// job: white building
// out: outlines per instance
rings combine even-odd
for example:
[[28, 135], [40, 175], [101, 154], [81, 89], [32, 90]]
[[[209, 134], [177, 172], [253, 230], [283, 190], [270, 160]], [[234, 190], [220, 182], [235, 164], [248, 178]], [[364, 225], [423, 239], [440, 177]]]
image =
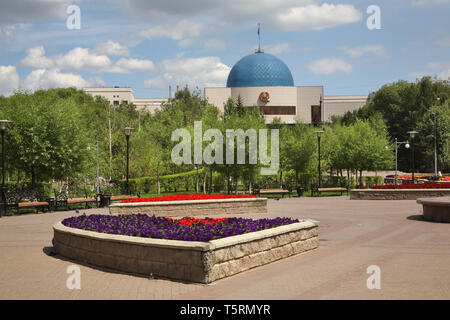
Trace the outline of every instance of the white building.
[[239, 96], [244, 105], [248, 107], [258, 105], [266, 116], [266, 123], [270, 123], [276, 117], [280, 118], [284, 123], [293, 124], [297, 118], [306, 123], [317, 123], [330, 121], [332, 115], [342, 115], [346, 112], [360, 109], [368, 100], [368, 96], [324, 96], [323, 86], [294, 86], [293, 78], [289, 69], [280, 59], [259, 50], [254, 53], [243, 58], [235, 64], [229, 74], [226, 87], [216, 88], [204, 88], [205, 99], [223, 111], [225, 102], [231, 97], [235, 101]]
[[133, 103], [138, 110], [146, 110], [152, 113], [156, 110], [160, 108], [161, 104], [169, 102], [167, 98], [145, 98], [141, 99], [137, 98], [134, 98], [133, 91], [130, 87], [114, 87], [112, 88], [84, 88], [83, 90], [87, 93], [93, 96], [100, 96], [105, 98], [110, 101], [110, 105], [118, 105], [122, 103]]

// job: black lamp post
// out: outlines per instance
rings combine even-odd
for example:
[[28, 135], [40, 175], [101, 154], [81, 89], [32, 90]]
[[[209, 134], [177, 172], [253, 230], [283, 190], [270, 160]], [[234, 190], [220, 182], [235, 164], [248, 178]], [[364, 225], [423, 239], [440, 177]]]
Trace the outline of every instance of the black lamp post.
[[413, 185], [415, 182], [415, 175], [414, 177], [415, 171], [415, 164], [414, 145], [414, 141], [415, 135], [419, 132], [413, 131], [408, 131], [410, 132], [406, 132], [410, 135], [412, 142], [411, 141], [412, 157], [412, 177]]
[[6, 132], [7, 124], [11, 121], [5, 120], [0, 120], [1, 141], [2, 145], [2, 182], [1, 186], [2, 198], [2, 207], [0, 213], [0, 218], [3, 214], [6, 214], [7, 204], [6, 200], [5, 181], [5, 148], [4, 137]]
[[126, 141], [126, 194], [129, 195], [130, 195], [129, 179], [129, 140], [131, 133], [132, 130], [134, 130], [134, 128], [127, 125], [124, 129], [125, 133]]
[[323, 130], [319, 130], [314, 132], [317, 134], [318, 140], [318, 186], [320, 189], [321, 185], [321, 151], [320, 146], [321, 134], [325, 132]]
[[[434, 163], [435, 179], [438, 180], [438, 171], [437, 166], [438, 168], [437, 153], [437, 110], [435, 109], [433, 114], [434, 116]], [[439, 97], [436, 99], [438, 104], [440, 103], [440, 99]]]

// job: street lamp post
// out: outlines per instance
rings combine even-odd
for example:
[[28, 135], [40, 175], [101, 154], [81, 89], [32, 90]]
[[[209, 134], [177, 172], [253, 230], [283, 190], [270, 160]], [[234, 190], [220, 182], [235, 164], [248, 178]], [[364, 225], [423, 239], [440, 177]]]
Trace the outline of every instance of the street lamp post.
[[129, 179], [129, 140], [131, 133], [132, 130], [134, 130], [134, 128], [127, 125], [124, 129], [125, 133], [126, 141], [126, 194], [129, 195], [130, 195]]
[[407, 150], [410, 146], [408, 141], [404, 142], [398, 142], [397, 138], [395, 138], [395, 158], [396, 156], [395, 165], [395, 185], [399, 184], [398, 183], [398, 146], [405, 144], [405, 148], [407, 148]]
[[7, 124], [11, 121], [5, 120], [0, 120], [1, 141], [2, 145], [2, 179], [1, 183], [2, 201], [2, 207], [0, 213], [0, 217], [4, 214], [6, 215], [7, 204], [6, 200], [5, 181], [5, 148], [4, 137], [6, 132]]
[[410, 132], [406, 132], [410, 135], [412, 141], [411, 145], [412, 155], [412, 177], [413, 185], [415, 182], [415, 175], [414, 177], [415, 171], [415, 163], [414, 146], [414, 141], [415, 135], [419, 132], [413, 131], [408, 131]]
[[323, 130], [319, 130], [314, 132], [317, 134], [318, 140], [318, 186], [320, 189], [321, 185], [321, 151], [320, 146], [321, 134], [325, 132]]
[[[435, 175], [435, 179], [438, 179], [438, 172], [437, 165], [438, 167], [437, 154], [437, 114], [436, 109], [433, 114], [434, 116], [434, 163]], [[440, 100], [439, 96], [437, 99], [439, 105]]]

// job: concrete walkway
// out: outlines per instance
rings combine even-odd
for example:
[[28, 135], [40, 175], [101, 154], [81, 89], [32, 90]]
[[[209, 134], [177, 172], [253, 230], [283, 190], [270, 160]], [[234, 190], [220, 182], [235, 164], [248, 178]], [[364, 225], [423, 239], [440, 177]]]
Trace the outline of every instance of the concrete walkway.
[[[421, 221], [421, 206], [414, 201], [351, 201], [346, 197], [322, 197], [318, 198], [295, 198], [269, 201], [269, 217], [284, 216], [303, 218], [313, 218], [321, 222], [319, 232], [320, 246], [317, 250], [285, 259], [206, 285], [159, 279], [151, 279], [142, 276], [126, 274], [86, 265], [48, 254], [52, 249], [52, 225], [64, 218], [78, 214], [73, 211], [5, 217], [0, 218], [0, 299], [250, 299], [450, 299], [450, 224]], [[69, 290], [66, 285], [68, 267], [75, 264], [81, 269], [81, 289]], [[368, 290], [366, 282], [369, 276], [366, 269], [372, 265], [378, 266], [381, 271], [381, 289]], [[106, 209], [88, 209], [79, 213], [107, 213]]]

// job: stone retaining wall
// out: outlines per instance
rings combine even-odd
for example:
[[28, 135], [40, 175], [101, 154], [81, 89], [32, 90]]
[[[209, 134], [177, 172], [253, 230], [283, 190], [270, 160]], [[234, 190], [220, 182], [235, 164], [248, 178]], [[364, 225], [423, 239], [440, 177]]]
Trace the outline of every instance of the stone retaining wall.
[[57, 253], [66, 257], [94, 265], [132, 273], [157, 276], [202, 283], [209, 283], [283, 258], [314, 249], [319, 246], [318, 233], [318, 221], [306, 220], [298, 223], [241, 235], [205, 242], [198, 242], [156, 239], [107, 234], [66, 227], [60, 222], [54, 225], [54, 232], [53, 245]]
[[263, 214], [267, 213], [267, 198], [241, 198], [236, 199], [224, 199], [202, 200], [176, 201], [154, 202], [117, 203], [111, 204], [109, 208], [111, 214], [134, 214], [141, 213], [158, 216], [198, 216], [217, 215], [240, 214], [250, 214], [252, 213]]
[[450, 189], [355, 189], [350, 191], [350, 199], [353, 200], [417, 200], [418, 198], [429, 197], [435, 197], [450, 196]]

